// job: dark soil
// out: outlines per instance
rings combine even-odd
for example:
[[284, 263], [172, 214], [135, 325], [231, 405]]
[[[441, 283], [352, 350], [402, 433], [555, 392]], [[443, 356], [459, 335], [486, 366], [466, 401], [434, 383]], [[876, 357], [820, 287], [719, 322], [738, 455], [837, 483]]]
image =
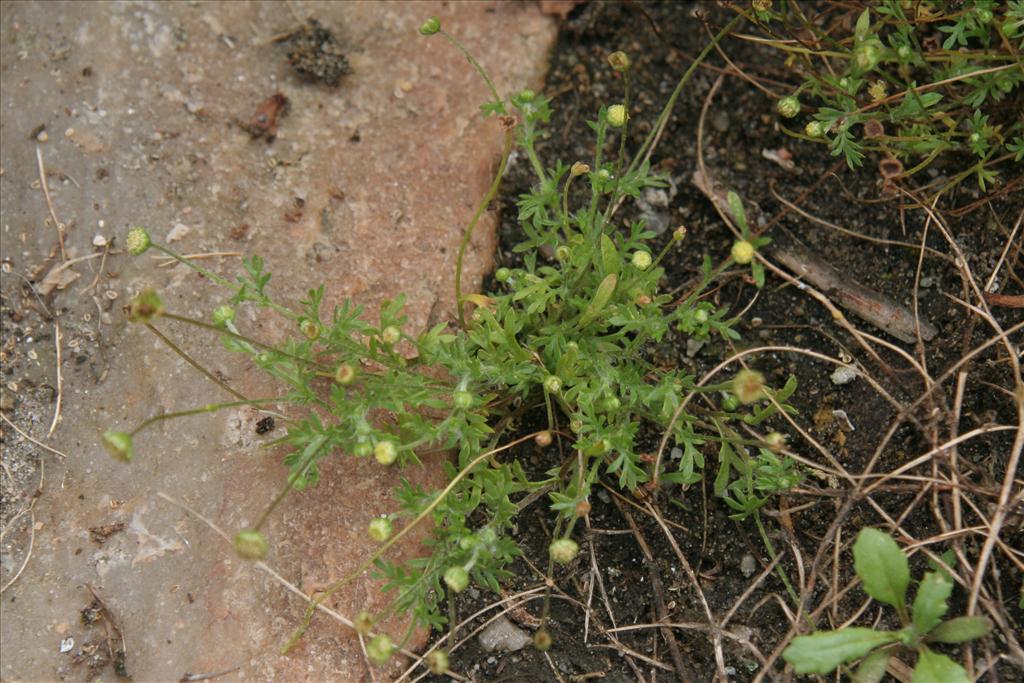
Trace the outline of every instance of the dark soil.
[[[666, 621], [693, 625], [672, 630], [684, 667], [693, 681], [714, 681], [717, 669], [704, 608], [659, 525], [627, 495], [620, 503], [603, 490], [595, 498], [578, 563], [556, 573], [549, 627], [555, 642], [546, 655], [528, 647], [513, 654], [486, 653], [474, 639], [453, 655], [453, 669], [486, 681], [677, 680], [676, 668], [661, 631], [651, 627], [617, 633], [621, 645], [668, 666], [659, 668], [637, 656], [626, 657], [601, 633], [613, 623], [591, 576], [591, 551], [601, 575], [617, 627], [655, 623], [659, 598], [664, 603]], [[853, 172], [819, 146], [790, 138], [778, 129], [773, 100], [740, 78], [726, 76], [707, 112], [702, 153], [709, 174], [758, 208], [765, 234], [781, 245], [798, 238], [845, 275], [912, 308], [919, 250], [856, 238], [789, 213], [772, 195], [772, 189], [808, 213], [869, 238], [920, 244], [925, 215], [883, 195], [875, 159]], [[839, 387], [830, 380], [832, 366], [793, 352], [763, 352], [746, 358], [777, 387], [794, 374], [800, 387], [791, 402], [799, 409], [798, 423], [851, 474], [889, 472], [951, 438], [988, 423], [1017, 424], [1013, 403], [993, 387], [1013, 387], [1005, 349], [995, 346], [960, 368], [970, 373], [958, 423], [951, 416], [955, 383], [943, 374], [992, 333], [952, 298], [969, 298], [959, 272], [948, 259], [925, 257], [916, 294], [921, 317], [939, 327], [939, 334], [919, 351], [852, 317], [855, 326], [915, 355], [942, 384], [885, 438], [898, 413], [863, 377]], [[614, 50], [625, 50], [633, 59], [632, 149], [638, 148], [685, 69], [727, 16], [710, 10], [707, 27], [683, 4], [593, 3], [577, 7], [565, 22], [545, 88], [555, 112], [539, 154], [548, 165], [592, 158], [592, 134], [585, 122], [602, 106], [620, 101], [623, 86], [605, 59]], [[793, 601], [775, 573], [753, 585], [772, 560], [753, 517], [737, 523], [707, 485], [663, 490], [656, 501], [700, 583], [712, 614], [719, 620], [742, 599], [722, 641], [726, 673], [737, 682], [784, 675], [778, 652], [792, 628]], [[816, 610], [828, 593], [854, 579], [849, 547], [860, 528], [899, 520], [903, 541], [928, 539], [943, 531], [921, 482], [901, 478], [851, 503], [848, 483], [809, 476], [796, 492], [770, 502], [761, 515], [767, 539], [785, 555], [779, 565], [799, 592], [801, 576], [791, 549], [798, 549], [804, 573], [820, 554], [814, 590], [804, 596], [806, 609]], [[689, 355], [684, 334], [677, 334], [649, 352], [660, 362], [687, 368], [699, 377], [741, 348], [788, 345], [840, 358], [852, 357], [900, 404], [913, 403], [926, 387], [904, 357], [884, 348], [872, 359], [815, 299], [772, 275], [760, 292], [737, 271], [709, 296], [734, 311], [747, 310], [737, 328], [744, 338], [736, 344], [715, 340]], [[705, 252], [717, 262], [726, 256], [734, 238], [706, 198], [689, 181], [697, 166], [697, 130], [703, 104], [725, 62], [714, 54], [684, 90], [651, 162], [674, 181], [669, 206], [654, 212], [665, 229], [685, 224], [689, 234], [667, 263], [665, 289], [681, 293], [691, 286]], [[983, 281], [992, 272], [1024, 205], [1024, 197], [1003, 197], [977, 210], [945, 215], [974, 274]], [[976, 437], [959, 447], [960, 472], [991, 507], [1003, 477], [1014, 435], [1010, 430]], [[530, 560], [517, 563], [518, 577], [505, 586], [510, 595], [543, 581], [551, 529], [541, 500], [520, 515], [519, 538]], [[740, 68], [788, 93], [794, 85], [778, 54], [729, 39], [723, 49]], [[1018, 605], [1021, 576], [1005, 558], [994, 556], [987, 587], [1002, 604], [1006, 627], [1019, 633], [1024, 617]], [[533, 181], [527, 162], [512, 164], [503, 193], [502, 262], [515, 264], [512, 248], [520, 238], [514, 201]], [[817, 617], [825, 629], [851, 619], [866, 601], [857, 586]], [[785, 432], [794, 453], [824, 465], [824, 456], [780, 418], [763, 428]], [[517, 455], [538, 474], [560, 462], [556, 446], [540, 452], [533, 446]], [[1001, 292], [1021, 293], [1019, 242], [1001, 271]], [[954, 546], [973, 565], [985, 537], [968, 535], [930, 548], [937, 553]], [[975, 663], [1006, 649], [998, 633], [974, 646]], [[649, 566], [620, 508], [629, 509], [656, 562]], [[990, 680], [1023, 680], [1024, 674], [1004, 660], [988, 673]], [[1024, 542], [1020, 515], [1003, 529], [1003, 541], [1020, 549]], [[778, 148], [791, 151], [796, 168], [788, 171], [761, 154]], [[946, 210], [964, 206], [981, 196], [966, 186], [947, 200]], [[945, 238], [932, 225], [923, 241], [941, 254], [951, 253]], [[1022, 321], [1020, 309], [992, 308], [1004, 329]], [[839, 522], [840, 566], [832, 567], [833, 544], [821, 542]], [[468, 615], [490, 602], [484, 596], [459, 603], [459, 615]], [[873, 603], [856, 623], [871, 624], [884, 613]], [[959, 586], [950, 614], [963, 614], [966, 588]], [[639, 208], [629, 201], [619, 214], [624, 221], [641, 217]], [[957, 169], [957, 158], [936, 166], [932, 177]], [[964, 528], [985, 523], [974, 511], [965, 511]], [[541, 415], [520, 426], [524, 435], [545, 422]], [[912, 562], [914, 577], [926, 566], [919, 553]], [[543, 601], [537, 599], [526, 610], [539, 618]], [[649, 433], [652, 452], [661, 434]], [[716, 455], [705, 453], [712, 474]], [[930, 475], [928, 464], [911, 474]], [[767, 670], [754, 652], [770, 660]], [[531, 633], [528, 617], [519, 624]]]

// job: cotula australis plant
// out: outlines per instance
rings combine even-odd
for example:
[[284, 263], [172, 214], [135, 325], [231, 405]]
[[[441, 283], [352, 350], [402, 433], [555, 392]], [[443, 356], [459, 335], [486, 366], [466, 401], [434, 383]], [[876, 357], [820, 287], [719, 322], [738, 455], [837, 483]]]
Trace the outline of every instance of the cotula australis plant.
[[[287, 492], [317, 485], [320, 460], [333, 456], [373, 458], [383, 467], [420, 466], [417, 452], [444, 447], [457, 455], [444, 465], [449, 483], [433, 492], [404, 483], [395, 489], [395, 512], [369, 521], [368, 534], [382, 545], [353, 575], [333, 586], [329, 594], [372, 564], [395, 597], [380, 614], [360, 614], [354, 621], [360, 631], [372, 637], [373, 624], [392, 612], [410, 612], [413, 624], [439, 628], [453, 621], [453, 598], [473, 582], [497, 591], [519, 549], [507, 533], [517, 514], [516, 498], [547, 490], [556, 531], [549, 547], [549, 569], [573, 562], [580, 549], [573, 535], [577, 520], [589, 512], [592, 487], [601, 478], [628, 491], [697, 483], [706, 467], [701, 446], [717, 444], [719, 455], [714, 489], [744, 517], [758, 509], [772, 493], [797, 483], [800, 475], [774, 442], [739, 435], [738, 424], [757, 425], [782, 409], [796, 382], [775, 391], [753, 370], [721, 384], [698, 386], [693, 375], [652, 365], [644, 350], [673, 330], [702, 339], [714, 334], [737, 339], [728, 313], [700, 296], [726, 267], [751, 263], [756, 281], [764, 283], [756, 252], [767, 240], [752, 237], [743, 223], [744, 238], [717, 264], [704, 254], [700, 287], [679, 303], [659, 290], [665, 254], [684, 245], [686, 229], [679, 227], [658, 251], [642, 221], [620, 224], [613, 219], [619, 201], [664, 182], [643, 159], [651, 137], [631, 160], [625, 151], [629, 119], [629, 57], [618, 51], [608, 59], [626, 87], [621, 101], [601, 107], [590, 126], [596, 139], [593, 159], [545, 166], [535, 144], [551, 113], [548, 98], [529, 89], [501, 98], [486, 72], [433, 18], [419, 29], [424, 36], [440, 35], [464, 53], [489, 86], [492, 99], [481, 107], [486, 116], [498, 116], [505, 140], [498, 175], [465, 232], [454, 277], [459, 319], [413, 335], [408, 332], [401, 296], [382, 305], [376, 325], [365, 321], [362, 308], [347, 302], [325, 313], [322, 285], [292, 308], [272, 300], [263, 261], [255, 256], [244, 262], [244, 273], [232, 282], [152, 242], [144, 228], [131, 229], [127, 242], [130, 254], [157, 248], [234, 292], [205, 322], [168, 312], [154, 291], [142, 292], [128, 306], [129, 319], [150, 326], [164, 318], [198, 326], [218, 335], [227, 350], [244, 354], [288, 389], [284, 395], [261, 402], [291, 405], [286, 435], [273, 443], [288, 449], [290, 472], [285, 487], [257, 524], [235, 536], [236, 551], [245, 558], [264, 559], [271, 545], [260, 528]], [[523, 153], [537, 177], [532, 189], [518, 200], [518, 219], [527, 238], [517, 246], [522, 265], [496, 270], [497, 290], [484, 295], [465, 293], [461, 286], [462, 258], [475, 224], [493, 196], [514, 147]], [[264, 344], [235, 325], [235, 309], [251, 305], [292, 322], [294, 335], [282, 345]], [[130, 433], [109, 431], [102, 437], [113, 454], [126, 462], [134, 456], [133, 437], [154, 421], [252, 402], [195, 365], [239, 400], [151, 418]], [[429, 556], [402, 564], [386, 561], [385, 552], [414, 526], [429, 518], [433, 525]], [[681, 457], [653, 461], [640, 452], [636, 438], [643, 423], [668, 431]], [[551, 457], [549, 471], [530, 477], [512, 448], [530, 438]], [[513, 441], [505, 434], [513, 418], [532, 408], [542, 411], [547, 428]], [[386, 636], [373, 636], [367, 648], [374, 661], [385, 661], [396, 647]], [[679, 409], [689, 392], [706, 393], [711, 407]], [[572, 185], [584, 185], [583, 203], [570, 202]], [[538, 631], [538, 647], [550, 646], [550, 634]], [[443, 651], [430, 664], [447, 666]], [[702, 60], [733, 22], [703, 51]], [[678, 95], [697, 62], [677, 86]]]

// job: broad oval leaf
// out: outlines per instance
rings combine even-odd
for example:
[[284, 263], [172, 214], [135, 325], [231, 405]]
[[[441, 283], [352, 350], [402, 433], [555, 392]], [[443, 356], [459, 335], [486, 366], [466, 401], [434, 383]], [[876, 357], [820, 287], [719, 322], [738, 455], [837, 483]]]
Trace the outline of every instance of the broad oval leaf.
[[948, 620], [935, 627], [928, 635], [928, 641], [952, 644], [960, 643], [983, 637], [991, 630], [992, 624], [988, 618], [977, 616], [965, 616]]
[[914, 628], [919, 635], [926, 634], [938, 625], [948, 609], [947, 601], [953, 589], [952, 580], [947, 576], [938, 572], [927, 572], [919, 586], [912, 607], [912, 619]]
[[963, 667], [946, 656], [932, 651], [923, 647], [920, 651], [918, 662], [913, 671], [911, 683], [971, 683]]
[[600, 242], [601, 252], [602, 266], [604, 274], [618, 274], [620, 267], [620, 257], [614, 243], [608, 235], [602, 233]]
[[863, 659], [852, 676], [853, 683], [879, 683], [885, 675], [888, 663], [892, 655], [889, 649], [875, 651]]
[[897, 634], [860, 627], [851, 627], [836, 631], [826, 631], [795, 638], [783, 653], [783, 658], [792, 665], [796, 673], [810, 673], [827, 674], [842, 664], [864, 656], [879, 646], [892, 642], [897, 639]]
[[861, 578], [865, 590], [872, 598], [901, 610], [904, 610], [906, 591], [910, 578], [908, 561], [898, 545], [888, 534], [873, 528], [861, 529], [853, 549], [856, 573]]
[[582, 314], [580, 321], [580, 327], [585, 326], [601, 314], [610, 300], [617, 284], [617, 275], [613, 274], [609, 274], [601, 282], [598, 286], [593, 297]]

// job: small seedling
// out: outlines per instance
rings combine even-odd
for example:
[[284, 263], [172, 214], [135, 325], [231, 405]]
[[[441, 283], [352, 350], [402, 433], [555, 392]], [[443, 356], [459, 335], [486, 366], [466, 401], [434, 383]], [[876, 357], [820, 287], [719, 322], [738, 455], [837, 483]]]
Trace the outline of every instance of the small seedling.
[[874, 528], [865, 528], [859, 533], [853, 549], [856, 572], [869, 596], [894, 608], [903, 627], [895, 632], [865, 627], [848, 627], [834, 631], [823, 631], [795, 638], [783, 653], [783, 657], [799, 673], [827, 674], [856, 660], [862, 660], [851, 675], [855, 683], [877, 683], [884, 676], [889, 660], [901, 651], [908, 650], [917, 653], [912, 682], [940, 681], [947, 683], [970, 683], [963, 667], [947, 656], [931, 649], [932, 644], [957, 644], [983, 637], [992, 627], [985, 617], [967, 616], [944, 620], [954, 583], [948, 573], [939, 567], [927, 572], [919, 583], [913, 603], [908, 606], [906, 601], [910, 578], [909, 561], [894, 539]]

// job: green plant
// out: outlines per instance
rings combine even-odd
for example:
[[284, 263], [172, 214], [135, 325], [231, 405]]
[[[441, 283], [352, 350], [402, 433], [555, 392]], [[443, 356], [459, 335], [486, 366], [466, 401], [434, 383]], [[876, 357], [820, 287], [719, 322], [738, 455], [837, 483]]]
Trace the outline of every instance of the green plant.
[[[129, 306], [135, 318], [151, 327], [160, 320], [184, 322], [216, 332], [227, 350], [240, 353], [289, 388], [284, 396], [262, 400], [312, 408], [288, 418], [286, 435], [271, 444], [288, 448], [289, 482], [253, 529], [242, 532], [236, 544], [246, 557], [263, 558], [269, 548], [259, 529], [286, 493], [317, 484], [320, 460], [338, 452], [374, 458], [383, 466], [420, 465], [419, 454], [427, 450], [455, 450], [456, 460], [443, 463], [450, 482], [440, 491], [428, 491], [404, 482], [394, 491], [399, 510], [367, 527], [380, 547], [355, 573], [328, 589], [324, 598], [372, 564], [395, 597], [381, 613], [359, 619], [361, 632], [370, 633], [373, 623], [392, 613], [410, 612], [412, 624], [440, 628], [451, 621], [440, 606], [473, 582], [497, 591], [519, 549], [506, 533], [519, 510], [514, 497], [547, 491], [556, 518], [548, 565], [572, 563], [580, 547], [571, 537], [576, 521], [589, 512], [591, 489], [599, 478], [613, 479], [624, 489], [699, 482], [704, 462], [698, 446], [715, 443], [720, 447], [715, 491], [747, 515], [799, 479], [791, 460], [764, 450], [753, 460], [747, 451], [772, 445], [739, 433], [738, 424], [757, 425], [783, 409], [797, 385], [792, 377], [780, 391], [769, 388], [759, 373], [743, 370], [734, 381], [698, 386], [694, 377], [678, 369], [658, 367], [647, 358], [646, 349], [673, 329], [702, 340], [712, 334], [738, 339], [728, 312], [701, 297], [720, 273], [739, 262], [747, 264], [760, 287], [765, 276], [755, 252], [769, 240], [750, 235], [738, 195], [729, 194], [742, 232], [741, 248], [716, 266], [705, 253], [700, 284], [680, 302], [660, 291], [665, 254], [683, 244], [686, 230], [680, 227], [659, 250], [642, 222], [618, 223], [613, 216], [619, 200], [665, 184], [638, 155], [628, 160], [629, 58], [618, 52], [609, 59], [626, 84], [622, 103], [600, 108], [590, 126], [596, 138], [593, 160], [544, 167], [534, 145], [550, 115], [549, 100], [529, 90], [501, 99], [484, 70], [434, 19], [420, 27], [424, 35], [441, 35], [462, 51], [488, 84], [493, 98], [481, 108], [485, 115], [498, 115], [504, 137], [503, 157], [494, 183], [467, 228], [454, 275], [459, 325], [440, 324], [414, 337], [407, 333], [402, 297], [383, 303], [376, 323], [366, 322], [363, 309], [347, 302], [325, 314], [321, 286], [292, 309], [271, 299], [264, 262], [257, 256], [244, 261], [244, 272], [234, 284], [150, 241], [145, 231], [133, 230], [134, 254], [156, 247], [234, 291], [228, 303], [216, 308], [211, 323], [168, 312], [154, 292], [145, 292]], [[526, 239], [515, 248], [522, 262], [496, 271], [497, 291], [485, 295], [462, 292], [461, 260], [477, 220], [494, 195], [513, 146], [524, 152], [537, 176], [536, 185], [518, 200], [518, 217]], [[294, 326], [292, 338], [277, 347], [263, 343], [236, 328], [234, 308], [245, 305], [283, 316]], [[415, 525], [432, 520], [431, 555], [400, 564], [384, 560], [384, 554]], [[678, 467], [645, 454], [638, 441], [642, 425], [666, 431], [683, 452]], [[550, 457], [551, 468], [532, 479], [510, 449], [530, 438]], [[548, 428], [510, 442], [506, 434], [516, 417], [538, 409]], [[130, 434], [109, 432], [105, 442], [123, 459], [132, 455], [132, 438], [147, 422]], [[370, 640], [373, 659], [386, 659], [394, 647], [389, 639]], [[705, 393], [709, 407], [680, 410], [686, 393]], [[618, 154], [607, 159], [604, 149], [618, 135]], [[539, 647], [551, 642], [545, 630], [537, 632]], [[204, 412], [239, 403], [204, 406]], [[401, 519], [408, 520], [399, 531], [391, 525]]]
[[884, 676], [888, 662], [900, 649], [909, 649], [918, 653], [912, 681], [918, 683], [937, 681], [952, 683], [968, 683], [969, 679], [964, 669], [946, 655], [934, 651], [928, 646], [939, 643], [956, 644], [983, 637], [991, 628], [991, 623], [984, 617], [967, 616], [944, 620], [954, 585], [951, 576], [938, 565], [927, 572], [919, 583], [913, 603], [908, 606], [905, 598], [911, 580], [908, 559], [890, 536], [874, 528], [865, 528], [859, 533], [853, 549], [856, 572], [869, 596], [894, 608], [902, 625], [901, 630], [889, 631], [863, 627], [847, 627], [834, 631], [823, 631], [795, 638], [783, 653], [784, 659], [792, 665], [797, 673], [829, 674], [838, 667], [860, 659], [860, 664], [851, 675], [856, 683], [877, 683]]
[[943, 193], [973, 174], [983, 192], [998, 181], [999, 167], [1024, 159], [1024, 121], [1020, 117], [1020, 86], [1024, 79], [1024, 0], [971, 0], [963, 3], [909, 2], [902, 0], [879, 0], [859, 12], [851, 35], [841, 22], [825, 18], [837, 7], [823, 4], [819, 15], [806, 14], [791, 3], [780, 3], [776, 10], [770, 2], [754, 2], [753, 12], [742, 11], [768, 36], [762, 40], [788, 54], [786, 64], [803, 82], [776, 104], [781, 115], [791, 119], [803, 108], [812, 117], [803, 134], [784, 129], [791, 135], [828, 144], [833, 155], [843, 157], [851, 168], [862, 165], [866, 154], [872, 153], [912, 165], [901, 176], [915, 176], [944, 153], [961, 151], [973, 155], [976, 161], [941, 186]]

